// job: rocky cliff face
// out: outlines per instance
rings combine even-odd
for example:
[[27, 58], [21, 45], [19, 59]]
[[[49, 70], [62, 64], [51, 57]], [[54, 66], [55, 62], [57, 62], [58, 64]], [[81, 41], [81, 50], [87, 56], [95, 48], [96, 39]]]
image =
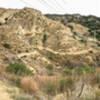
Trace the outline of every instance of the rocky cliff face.
[[[99, 67], [100, 65], [100, 43], [99, 38], [95, 39], [90, 35], [90, 27], [82, 24], [86, 23], [87, 17], [82, 17], [79, 15], [75, 15], [74, 18], [71, 15], [67, 16], [68, 15], [63, 16], [49, 15], [44, 16], [40, 11], [33, 9], [29, 8], [19, 9], [5, 9], [1, 8], [0, 11], [0, 65], [1, 69], [3, 68], [5, 73], [5, 71], [6, 67], [11, 63], [17, 62], [21, 62], [25, 64], [28, 68], [34, 68], [36, 75], [43, 75], [44, 78], [45, 74], [47, 76], [53, 73], [54, 75], [58, 77], [62, 70], [68, 67], [74, 67], [79, 66], [79, 67], [83, 66], [84, 63], [89, 65], [91, 66], [95, 66]], [[97, 20], [94, 20], [95, 18], [89, 17], [91, 19], [88, 19], [88, 23], [93, 21], [97, 23], [96, 25], [99, 27], [100, 22], [99, 23], [99, 18], [96, 18]], [[52, 72], [47, 70], [47, 68], [49, 69], [51, 65], [52, 65], [54, 70]], [[98, 36], [99, 34], [99, 28], [98, 29]], [[93, 28], [91, 31], [93, 32]], [[49, 65], [49, 67], [45, 68]], [[2, 74], [2, 69], [1, 72]], [[9, 75], [8, 78], [10, 77]]]

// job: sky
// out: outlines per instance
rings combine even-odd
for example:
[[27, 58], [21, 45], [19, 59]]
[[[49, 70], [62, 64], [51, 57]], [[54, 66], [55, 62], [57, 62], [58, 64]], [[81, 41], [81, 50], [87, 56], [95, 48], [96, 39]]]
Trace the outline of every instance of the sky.
[[45, 13], [54, 14], [78, 14], [78, 13], [82, 15], [94, 15], [100, 17], [100, 0], [0, 0], [0, 7], [7, 8], [14, 8], [21, 9], [19, 8], [29, 7], [34, 8], [40, 10], [42, 13], [47, 14]]

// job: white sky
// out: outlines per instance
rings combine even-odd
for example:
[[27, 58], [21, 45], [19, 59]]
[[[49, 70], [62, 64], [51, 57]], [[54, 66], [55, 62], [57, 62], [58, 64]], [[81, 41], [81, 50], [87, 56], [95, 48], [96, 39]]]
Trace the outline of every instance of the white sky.
[[[100, 0], [5, 0], [0, 0], [0, 7], [9, 8], [19, 8], [28, 7], [32, 7], [36, 9], [40, 10], [44, 13], [49, 13], [64, 14], [70, 14], [79, 13], [83, 15], [95, 15], [100, 17]], [[45, 3], [44, 1], [45, 1], [47, 2]]]

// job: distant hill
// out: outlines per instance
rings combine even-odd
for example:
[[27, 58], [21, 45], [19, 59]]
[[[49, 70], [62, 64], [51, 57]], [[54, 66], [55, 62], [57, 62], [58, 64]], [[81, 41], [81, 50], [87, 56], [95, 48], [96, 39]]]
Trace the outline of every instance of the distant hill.
[[82, 16], [78, 14], [68, 15], [69, 14], [63, 15], [52, 15], [46, 14], [48, 15], [44, 15], [47, 17], [54, 20], [59, 21], [65, 25], [66, 25], [70, 22], [74, 22], [74, 23], [83, 25], [84, 26], [89, 28], [90, 35], [93, 36], [95, 31], [96, 34], [96, 37], [99, 41], [100, 39], [100, 18], [95, 16], [89, 15], [91, 16]]

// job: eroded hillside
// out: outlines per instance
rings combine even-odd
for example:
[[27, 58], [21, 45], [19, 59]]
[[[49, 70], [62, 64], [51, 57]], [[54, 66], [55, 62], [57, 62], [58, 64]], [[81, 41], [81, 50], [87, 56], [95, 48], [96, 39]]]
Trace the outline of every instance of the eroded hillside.
[[[36, 99], [41, 99], [42, 97], [41, 96], [45, 97], [45, 99], [50, 98], [46, 95], [46, 96], [44, 96], [46, 91], [46, 94], [50, 91], [52, 91], [51, 95], [51, 99], [55, 94], [66, 93], [57, 96], [60, 97], [65, 94], [69, 99], [73, 99], [73, 97], [78, 98], [77, 94], [74, 92], [78, 92], [80, 95], [80, 92], [84, 86], [83, 78], [82, 80], [78, 78], [73, 77], [72, 78], [73, 74], [70, 75], [72, 75], [68, 82], [69, 82], [74, 83], [71, 81], [75, 80], [77, 84], [72, 88], [71, 88], [69, 83], [67, 84], [70, 88], [64, 90], [64, 85], [67, 83], [65, 82], [63, 86], [61, 86], [62, 90], [59, 89], [55, 91], [55, 86], [53, 88], [54, 90], [45, 90], [41, 84], [41, 82], [44, 86], [48, 84], [45, 83], [47, 81], [53, 81], [55, 84], [59, 82], [62, 78], [62, 72], [67, 68], [72, 68], [71, 72], [72, 74], [75, 70], [73, 68], [85, 66], [84, 69], [85, 71], [88, 66], [94, 67], [99, 67], [100, 65], [100, 43], [98, 39], [94, 39], [90, 34], [89, 27], [87, 27], [81, 24], [77, 23], [76, 24], [73, 20], [72, 22], [67, 21], [66, 24], [56, 21], [50, 19], [44, 16], [40, 11], [33, 9], [29, 8], [19, 9], [5, 9], [1, 8], [0, 11], [0, 73], [2, 78], [12, 81], [13, 80], [15, 84], [17, 82], [16, 81], [21, 83], [21, 87], [25, 89], [25, 91], [32, 91], [36, 93]], [[30, 69], [34, 70], [34, 75], [30, 77], [26, 77], [32, 72], [28, 69]], [[87, 92], [88, 91], [83, 91], [83, 97]], [[79, 85], [80, 90], [76, 88], [78, 83]], [[16, 68], [23, 65], [22, 69]], [[90, 91], [92, 90], [92, 86], [89, 86]], [[53, 100], [58, 100], [56, 96]], [[22, 64], [21, 63], [25, 63], [25, 66]], [[86, 85], [86, 90], [88, 86], [89, 85]], [[69, 97], [73, 94], [72, 98]], [[51, 87], [52, 87], [52, 84], [49, 84]], [[96, 90], [96, 88], [93, 92], [93, 94]], [[76, 81], [81, 80], [77, 83]], [[64, 80], [66, 79], [64, 75]], [[78, 69], [79, 71], [82, 69]], [[63, 73], [67, 73], [66, 71]], [[70, 90], [71, 89], [71, 92], [69, 92]], [[24, 66], [25, 69], [23, 69]], [[11, 73], [8, 72], [10, 71]], [[41, 89], [38, 88], [40, 87]]]

